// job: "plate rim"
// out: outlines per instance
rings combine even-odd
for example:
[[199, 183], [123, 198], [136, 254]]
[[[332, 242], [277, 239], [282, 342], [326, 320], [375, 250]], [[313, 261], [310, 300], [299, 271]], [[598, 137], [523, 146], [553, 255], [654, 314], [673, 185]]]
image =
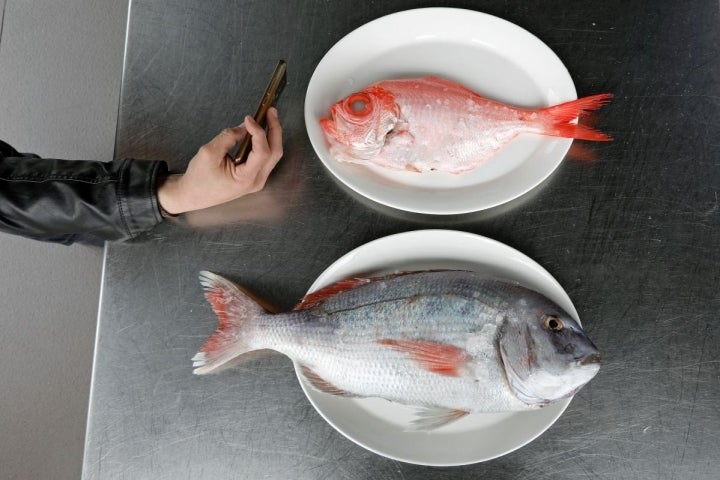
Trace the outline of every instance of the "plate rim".
[[[466, 16], [471, 15], [475, 18], [512, 31], [527, 38], [549, 59], [554, 63], [552, 71], [557, 70], [554, 75], [562, 78], [562, 82], [558, 83], [557, 91], [561, 92], [559, 101], [567, 101], [577, 99], [577, 94], [574, 83], [566, 66], [553, 50], [534, 34], [516, 24], [497, 16], [475, 10], [451, 7], [423, 7], [390, 13], [359, 26], [342, 37], [327, 51], [314, 70], [307, 87], [304, 104], [304, 114], [307, 134], [317, 157], [334, 178], [346, 187], [371, 201], [397, 210], [437, 216], [465, 214], [490, 209], [519, 198], [541, 185], [560, 167], [572, 144], [572, 139], [543, 137], [544, 144], [538, 144], [537, 148], [546, 145], [553, 145], [554, 152], [547, 167], [532, 175], [530, 180], [524, 180], [520, 186], [508, 195], [497, 194], [492, 198], [482, 201], [470, 199], [464, 200], [453, 199], [452, 205], [435, 205], [430, 201], [424, 205], [419, 200], [403, 199], [402, 193], [394, 199], [383, 192], [380, 186], [377, 191], [352, 181], [353, 173], [344, 171], [353, 168], [367, 168], [358, 165], [340, 164], [333, 158], [325, 159], [326, 142], [322, 134], [317, 135], [317, 119], [311, 101], [316, 95], [312, 87], [319, 82], [318, 77], [328, 68], [327, 64], [336, 56], [344, 44], [352, 42], [355, 37], [362, 37], [363, 32], [379, 24], [416, 16], [459, 15]], [[482, 188], [482, 184], [476, 184], [470, 191]], [[548, 101], [544, 99], [544, 104], [549, 105]]]
[[[580, 323], [579, 316], [569, 296], [559, 283], [544, 267], [513, 247], [485, 236], [460, 230], [436, 229], [418, 229], [392, 234], [372, 240], [352, 249], [341, 256], [320, 273], [308, 289], [308, 294], [328, 284], [321, 281], [325, 277], [330, 276], [336, 271], [349, 263], [352, 257], [365, 250], [379, 249], [385, 243], [407, 240], [411, 241], [418, 237], [431, 238], [435, 245], [440, 246], [449, 240], [463, 241], [468, 239], [505, 250], [520, 259], [526, 267], [541, 275], [564, 295], [568, 313]], [[401, 456], [383, 451], [356, 438], [335, 423], [323, 409], [319, 407], [314, 396], [321, 394], [313, 391], [302, 376], [300, 365], [293, 360], [295, 372], [304, 394], [315, 410], [332, 428], [354, 443], [374, 453], [387, 458], [411, 464], [441, 467], [458, 466], [479, 463], [498, 458], [513, 452], [532, 442], [549, 429], [562, 416], [574, 397], [563, 399], [553, 404], [557, 411], [542, 428], [531, 433], [528, 437], [511, 448], [495, 454], [474, 459], [444, 462], [405, 458]], [[513, 413], [531, 415], [537, 411]], [[477, 259], [467, 259], [471, 261], [477, 262]]]

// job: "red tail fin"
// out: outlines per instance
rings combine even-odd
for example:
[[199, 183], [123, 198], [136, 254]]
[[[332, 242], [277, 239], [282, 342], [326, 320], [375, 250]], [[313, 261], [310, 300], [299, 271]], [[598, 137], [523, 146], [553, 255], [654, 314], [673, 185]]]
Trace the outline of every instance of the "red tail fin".
[[612, 94], [599, 94], [578, 99], [542, 109], [538, 112], [546, 122], [543, 134], [568, 138], [596, 141], [611, 141], [611, 137], [590, 127], [570, 122], [588, 112], [595, 110], [608, 103], [612, 97]]
[[218, 371], [225, 367], [229, 366], [230, 362], [242, 354], [255, 349], [251, 344], [253, 334], [252, 321], [253, 317], [267, 314], [263, 307], [242, 291], [234, 284], [228, 280], [210, 272], [202, 271], [199, 277], [205, 292], [205, 296], [218, 317], [218, 330], [208, 338], [200, 350], [193, 358], [194, 374], [204, 374]]

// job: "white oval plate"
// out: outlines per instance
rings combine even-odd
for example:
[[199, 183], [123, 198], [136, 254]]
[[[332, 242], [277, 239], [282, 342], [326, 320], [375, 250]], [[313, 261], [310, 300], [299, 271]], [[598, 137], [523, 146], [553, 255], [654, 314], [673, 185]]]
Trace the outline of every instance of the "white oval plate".
[[[462, 465], [484, 461], [506, 454], [530, 442], [551, 426], [567, 407], [571, 399], [565, 399], [536, 411], [487, 414], [471, 414], [453, 423], [431, 432], [407, 430], [413, 417], [413, 408], [377, 398], [358, 399], [335, 396], [315, 391], [303, 378], [296, 363], [295, 368], [302, 387], [309, 400], [324, 419], [350, 440], [371, 451], [389, 458], [415, 464], [438, 466]], [[467, 269], [516, 282], [542, 293], [562, 307], [577, 320], [577, 313], [567, 294], [555, 279], [537, 263], [521, 253], [499, 242], [474, 234], [448, 230], [418, 230], [385, 237], [359, 247], [340, 258], [324, 271], [309, 288], [310, 292], [345, 278], [391, 272], [433, 268]]]
[[361, 26], [337, 42], [320, 61], [308, 85], [305, 102], [305, 119], [308, 135], [315, 151], [325, 166], [337, 179], [356, 192], [376, 202], [402, 210], [430, 214], [458, 214], [486, 209], [507, 202], [524, 194], [545, 180], [559, 166], [573, 140], [522, 134], [501, 150], [492, 160], [472, 171], [461, 175], [438, 172], [419, 173], [395, 171], [375, 166], [364, 166], [338, 162], [331, 155], [319, 124], [320, 119], [328, 116], [330, 106], [338, 100], [377, 81], [394, 78], [435, 75], [459, 82], [488, 98], [525, 108], [544, 107], [577, 98], [575, 87], [566, 68], [550, 48], [529, 32], [500, 18], [474, 11], [448, 8], [424, 8], [391, 14]]

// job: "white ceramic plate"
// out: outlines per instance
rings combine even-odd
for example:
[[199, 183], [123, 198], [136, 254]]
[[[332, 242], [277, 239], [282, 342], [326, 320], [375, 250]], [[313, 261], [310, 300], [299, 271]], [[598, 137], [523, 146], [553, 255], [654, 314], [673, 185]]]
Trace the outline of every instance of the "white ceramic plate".
[[[432, 432], [406, 431], [413, 417], [413, 408], [375, 398], [355, 399], [335, 396], [315, 391], [302, 377], [296, 364], [296, 371], [302, 387], [309, 400], [326, 421], [346, 437], [373, 452], [393, 459], [416, 464], [439, 466], [460, 465], [485, 461], [508, 453], [530, 442], [552, 425], [570, 403], [570, 399], [565, 399], [537, 411], [492, 414], [472, 414]], [[309, 293], [337, 281], [353, 276], [432, 268], [452, 268], [479, 271], [496, 277], [515, 281], [544, 294], [562, 307], [577, 320], [577, 313], [570, 299], [560, 285], [545, 269], [523, 254], [505, 245], [482, 236], [450, 230], [420, 230], [385, 237], [366, 244], [341, 257], [321, 274], [310, 288]]]
[[448, 8], [425, 8], [391, 14], [359, 27], [336, 43], [321, 60], [309, 82], [305, 102], [305, 123], [311, 143], [326, 168], [340, 181], [358, 193], [381, 204], [408, 211], [431, 214], [460, 214], [489, 208], [519, 197], [539, 184], [557, 168], [571, 145], [572, 140], [528, 135], [522, 135], [503, 148], [492, 160], [472, 171], [461, 175], [438, 172], [415, 173], [394, 171], [374, 166], [363, 166], [338, 162], [330, 154], [318, 120], [328, 116], [330, 106], [338, 100], [376, 81], [393, 78], [435, 75], [459, 82], [488, 98], [526, 108], [544, 107], [577, 98], [575, 87], [567, 70], [557, 56], [540, 40], [525, 30], [500, 18], [474, 11]]

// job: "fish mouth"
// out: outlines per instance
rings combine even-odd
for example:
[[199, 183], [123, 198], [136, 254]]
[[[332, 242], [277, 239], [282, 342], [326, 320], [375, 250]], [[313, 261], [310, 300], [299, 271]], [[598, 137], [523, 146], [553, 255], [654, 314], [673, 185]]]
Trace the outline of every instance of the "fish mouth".
[[333, 137], [332, 138], [337, 140], [337, 130], [333, 119], [331, 114], [331, 118], [322, 118], [320, 121], [321, 128], [327, 136]]
[[333, 105], [329, 112], [329, 116], [321, 119], [320, 121], [322, 128], [327, 134], [331, 135], [334, 140], [345, 145], [349, 144], [345, 138], [349, 129], [348, 120], [342, 113], [338, 111], [338, 105]]
[[598, 354], [591, 354], [580, 360], [579, 365], [585, 366], [587, 365], [600, 364], [602, 363], [602, 359], [600, 355]]

